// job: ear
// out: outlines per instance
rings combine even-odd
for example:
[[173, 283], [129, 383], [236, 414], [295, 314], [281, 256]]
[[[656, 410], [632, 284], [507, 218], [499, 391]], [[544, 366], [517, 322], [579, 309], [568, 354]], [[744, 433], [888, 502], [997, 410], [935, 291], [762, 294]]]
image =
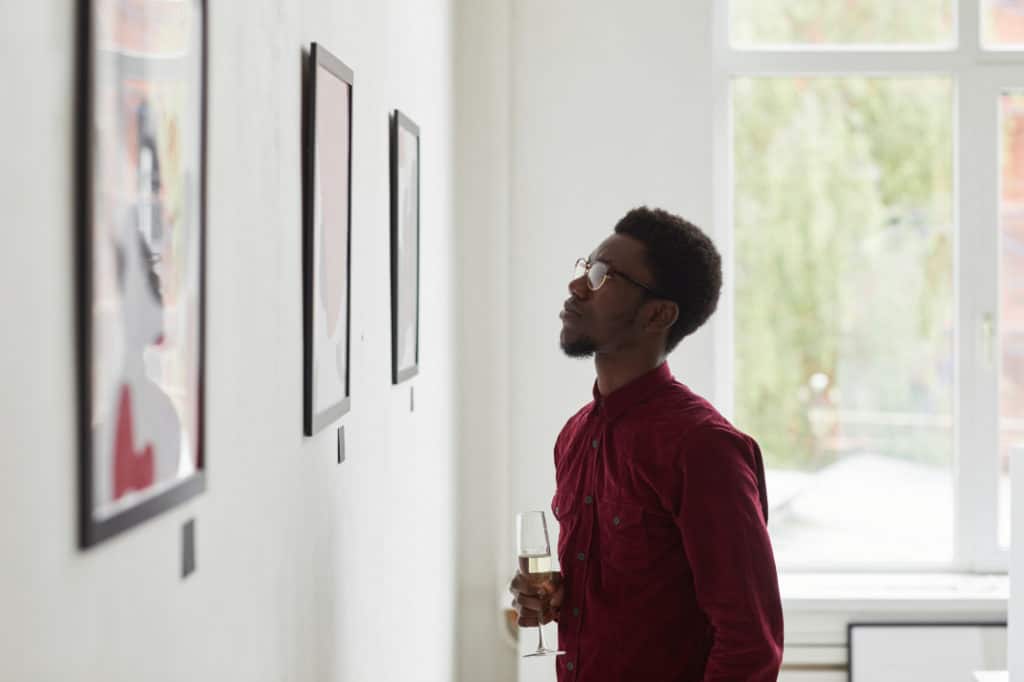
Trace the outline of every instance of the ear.
[[679, 309], [677, 304], [667, 300], [659, 299], [652, 302], [648, 312], [645, 327], [646, 329], [659, 332], [668, 330], [677, 321], [679, 314]]

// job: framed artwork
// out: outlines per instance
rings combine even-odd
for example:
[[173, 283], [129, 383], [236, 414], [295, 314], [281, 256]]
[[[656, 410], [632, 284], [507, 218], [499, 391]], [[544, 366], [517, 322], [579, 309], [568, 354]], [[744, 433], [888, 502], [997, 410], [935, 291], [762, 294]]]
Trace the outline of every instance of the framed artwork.
[[207, 14], [204, 0], [87, 0], [80, 14], [80, 129], [78, 133], [79, 210], [76, 307], [79, 343], [80, 546], [89, 547], [200, 493], [205, 487], [204, 415], [205, 177]]
[[391, 283], [392, 305], [392, 383], [397, 384], [417, 375], [419, 362], [419, 182], [420, 138], [419, 127], [408, 117], [396, 110], [391, 118], [391, 170], [390, 187], [391, 209]]
[[353, 72], [321, 45], [314, 43], [310, 53], [308, 79], [306, 143], [305, 148], [304, 312], [305, 434], [311, 436], [350, 410], [350, 314], [352, 119]]

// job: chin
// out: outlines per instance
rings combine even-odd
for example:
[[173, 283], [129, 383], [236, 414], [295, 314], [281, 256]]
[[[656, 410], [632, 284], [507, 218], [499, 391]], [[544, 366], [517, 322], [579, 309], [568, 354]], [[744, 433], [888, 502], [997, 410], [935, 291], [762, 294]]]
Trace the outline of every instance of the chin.
[[560, 338], [560, 345], [562, 350], [567, 356], [577, 358], [585, 358], [593, 356], [596, 351], [596, 347], [592, 340], [584, 337], [570, 337], [563, 332]]

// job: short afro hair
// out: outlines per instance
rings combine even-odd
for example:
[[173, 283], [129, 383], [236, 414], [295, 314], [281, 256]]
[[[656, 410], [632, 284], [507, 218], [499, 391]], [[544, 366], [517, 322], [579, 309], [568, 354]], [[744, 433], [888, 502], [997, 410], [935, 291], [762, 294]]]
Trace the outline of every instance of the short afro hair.
[[672, 351], [682, 339], [696, 331], [716, 310], [722, 284], [721, 258], [711, 239], [695, 225], [676, 215], [660, 209], [651, 209], [645, 206], [630, 210], [615, 226], [615, 233], [628, 236], [644, 243], [646, 260], [654, 278], [654, 288], [679, 306], [679, 317], [669, 330], [666, 342], [666, 353]]

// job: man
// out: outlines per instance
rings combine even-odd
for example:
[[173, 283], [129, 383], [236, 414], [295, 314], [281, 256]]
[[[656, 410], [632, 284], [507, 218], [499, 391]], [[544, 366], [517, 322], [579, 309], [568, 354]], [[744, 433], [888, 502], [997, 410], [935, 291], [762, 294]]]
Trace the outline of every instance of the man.
[[594, 357], [597, 376], [591, 401], [566, 423], [555, 443], [556, 490], [551, 509], [561, 525], [558, 552], [562, 571], [538, 591], [517, 575], [510, 586], [521, 627], [558, 620], [560, 656], [555, 660], [559, 682], [764, 682], [777, 680], [783, 646], [783, 623], [774, 558], [766, 528], [768, 512], [762, 457], [755, 441], [732, 426], [712, 405], [673, 378], [664, 358], [684, 338], [699, 328], [715, 310], [721, 286], [721, 260], [711, 240], [694, 225], [665, 211], [640, 208], [628, 213], [588, 259], [579, 261], [562, 313], [561, 349], [571, 357]]

